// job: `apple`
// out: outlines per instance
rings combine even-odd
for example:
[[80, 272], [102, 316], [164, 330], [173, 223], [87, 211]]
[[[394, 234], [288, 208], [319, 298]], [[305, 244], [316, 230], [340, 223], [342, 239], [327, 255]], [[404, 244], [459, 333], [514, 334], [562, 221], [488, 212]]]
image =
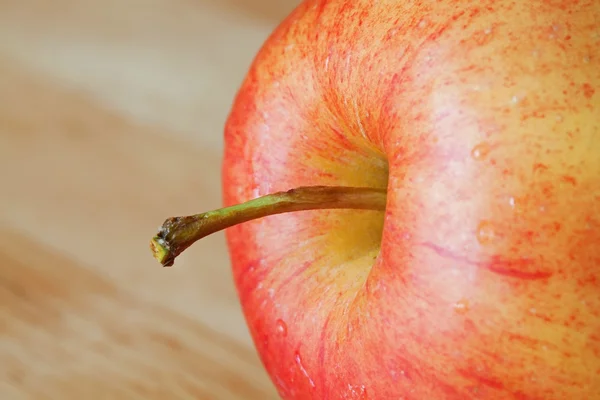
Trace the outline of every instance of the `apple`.
[[176, 255], [204, 235], [225, 228], [237, 290], [250, 333], [266, 369], [283, 399], [546, 399], [600, 399], [600, 3], [596, 1], [526, 1], [306, 0], [275, 30], [258, 53], [236, 97], [226, 125], [223, 182], [224, 208], [195, 216], [169, 219], [152, 242], [153, 252], [164, 265], [171, 265]]

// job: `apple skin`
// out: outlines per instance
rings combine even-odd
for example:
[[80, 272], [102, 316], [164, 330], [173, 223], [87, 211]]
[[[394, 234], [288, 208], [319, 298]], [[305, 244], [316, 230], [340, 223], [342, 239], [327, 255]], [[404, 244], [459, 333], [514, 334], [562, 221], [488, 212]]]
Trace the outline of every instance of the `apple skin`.
[[351, 185], [389, 188], [386, 212], [346, 210], [308, 211], [272, 216], [233, 227], [226, 231], [233, 273], [244, 315], [261, 360], [283, 399], [600, 399], [600, 38], [600, 1], [497, 1], [333, 0], [303, 2], [272, 34], [258, 54], [234, 102], [226, 127], [223, 189], [225, 206], [273, 192], [308, 185]]

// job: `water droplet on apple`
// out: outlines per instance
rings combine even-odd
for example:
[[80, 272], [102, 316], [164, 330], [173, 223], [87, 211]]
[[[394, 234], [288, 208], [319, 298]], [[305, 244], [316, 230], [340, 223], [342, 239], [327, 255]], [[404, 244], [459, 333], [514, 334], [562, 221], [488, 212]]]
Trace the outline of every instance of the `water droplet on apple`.
[[515, 207], [515, 198], [511, 196], [508, 201], [510, 206], [510, 207], [514, 209]]
[[563, 120], [563, 116], [559, 114], [557, 115], [556, 115], [555, 119], [557, 120], [555, 121], [562, 122]]
[[489, 153], [491, 150], [491, 148], [489, 144], [485, 142], [482, 142], [474, 147], [471, 152], [471, 156], [476, 160], [480, 161], [486, 158], [486, 157]]
[[492, 27], [489, 27], [484, 30], [484, 34], [488, 35], [492, 33]]
[[469, 310], [469, 302], [468, 300], [463, 298], [455, 303], [454, 306], [454, 311], [458, 314], [462, 315], [466, 314]]
[[368, 398], [367, 394], [367, 390], [365, 386], [365, 385], [356, 386], [349, 384], [348, 385], [348, 390], [351, 392], [352, 398], [357, 398], [358, 395], [358, 399], [366, 400]]
[[311, 387], [315, 388], [316, 386], [314, 382], [305, 368], [302, 362], [302, 359], [298, 351], [295, 354], [295, 361], [299, 369], [302, 373], [308, 380]]
[[587, 64], [590, 62], [590, 58], [589, 56], [585, 56], [583, 59], [583, 61], [586, 65]]
[[535, 315], [537, 312], [536, 308], [532, 307], [533, 308], [530, 308], [529, 312], [531, 313], [529, 314]]
[[276, 322], [276, 332], [280, 335], [286, 338], [288, 330], [287, 325], [282, 319], [278, 319]]
[[477, 228], [477, 238], [480, 244], [485, 245], [492, 243], [496, 237], [496, 233], [494, 227], [492, 223], [488, 221], [482, 221]]

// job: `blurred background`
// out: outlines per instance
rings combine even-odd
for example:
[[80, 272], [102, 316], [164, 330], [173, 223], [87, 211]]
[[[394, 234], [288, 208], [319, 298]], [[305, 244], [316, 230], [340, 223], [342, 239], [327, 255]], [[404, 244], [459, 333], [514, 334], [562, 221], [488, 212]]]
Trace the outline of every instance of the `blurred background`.
[[253, 348], [233, 286], [223, 233], [216, 234], [196, 244], [180, 257], [174, 268], [164, 270], [152, 259], [147, 243], [166, 217], [217, 208], [221, 205], [220, 172], [223, 126], [235, 93], [254, 55], [274, 27], [296, 6], [299, 0], [0, 0], [0, 400], [40, 399], [274, 399], [278, 398]]

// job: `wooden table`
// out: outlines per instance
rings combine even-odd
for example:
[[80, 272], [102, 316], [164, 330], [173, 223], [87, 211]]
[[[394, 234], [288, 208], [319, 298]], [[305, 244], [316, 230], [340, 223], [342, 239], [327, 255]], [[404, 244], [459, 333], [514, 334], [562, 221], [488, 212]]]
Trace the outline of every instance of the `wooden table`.
[[278, 398], [253, 348], [233, 287], [223, 234], [217, 234], [197, 244], [179, 258], [175, 268], [162, 269], [150, 256], [148, 241], [166, 217], [220, 207], [220, 170], [223, 125], [233, 96], [255, 52], [274, 26], [295, 6], [296, 1], [130, 0], [52, 0], [0, 0], [0, 400], [83, 399], [273, 399]]

